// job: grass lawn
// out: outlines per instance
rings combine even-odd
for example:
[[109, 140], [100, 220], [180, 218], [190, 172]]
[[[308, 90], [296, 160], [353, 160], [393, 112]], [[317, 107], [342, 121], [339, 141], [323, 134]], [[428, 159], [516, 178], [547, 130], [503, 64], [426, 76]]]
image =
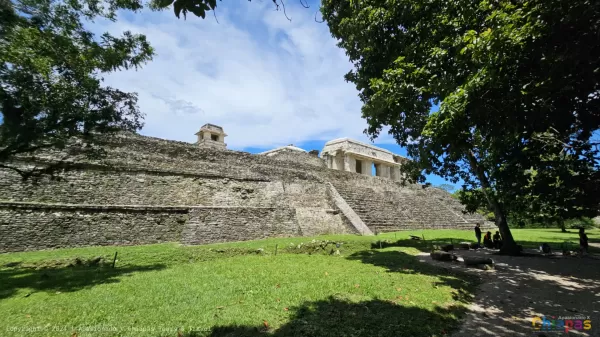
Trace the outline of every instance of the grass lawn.
[[[389, 233], [373, 237], [343, 235], [312, 238], [286, 238], [190, 247], [170, 244], [124, 247], [94, 247], [21, 253], [0, 254], [0, 336], [7, 336], [265, 336], [412, 336], [443, 336], [456, 327], [477, 282], [473, 277], [457, 274], [419, 262], [414, 257], [419, 251], [427, 249], [427, 242], [405, 240], [409, 234], [424, 236], [426, 240], [472, 240], [473, 233], [469, 231], [438, 230]], [[543, 242], [560, 243], [567, 239], [577, 243], [577, 234], [550, 230], [513, 230], [516, 241], [533, 245]], [[399, 241], [400, 247], [377, 248], [376, 240]], [[588, 233], [591, 242], [600, 242], [600, 230]], [[323, 239], [342, 243], [338, 249], [334, 244], [322, 245]], [[114, 269], [111, 265], [115, 251], [119, 255]]]

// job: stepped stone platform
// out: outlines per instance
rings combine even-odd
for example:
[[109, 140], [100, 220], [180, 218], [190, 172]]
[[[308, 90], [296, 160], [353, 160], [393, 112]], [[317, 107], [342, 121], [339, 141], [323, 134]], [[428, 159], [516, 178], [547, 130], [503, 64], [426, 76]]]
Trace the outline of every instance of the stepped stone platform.
[[484, 223], [480, 216], [464, 214], [462, 206], [459, 202], [451, 197], [447, 192], [434, 188], [423, 188], [419, 186], [401, 187], [399, 183], [390, 183], [386, 186], [377, 186], [370, 183], [370, 187], [357, 183], [351, 185], [341, 182], [335, 182], [334, 185], [340, 194], [371, 230], [377, 233], [413, 229], [472, 229], [476, 222]]
[[[0, 168], [0, 252], [97, 245], [121, 245], [178, 242], [190, 244], [248, 240], [271, 237], [308, 236], [327, 234], [353, 233], [363, 235], [399, 230], [429, 228], [472, 228], [476, 222], [484, 222], [479, 215], [464, 215], [462, 206], [445, 191], [416, 185], [403, 186], [398, 182], [388, 179], [329, 169], [319, 157], [301, 152], [283, 152], [269, 156], [219, 149], [131, 134], [107, 137], [104, 141], [106, 157], [94, 160], [77, 158], [55, 179], [45, 178], [24, 181], [13, 171]], [[44, 152], [15, 162], [23, 167], [33, 165], [44, 166], [65, 154]]]

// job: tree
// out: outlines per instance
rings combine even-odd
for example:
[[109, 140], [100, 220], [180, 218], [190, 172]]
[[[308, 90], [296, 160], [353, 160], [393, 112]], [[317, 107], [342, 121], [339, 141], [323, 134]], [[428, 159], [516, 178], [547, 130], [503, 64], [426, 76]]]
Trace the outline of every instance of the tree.
[[593, 218], [598, 214], [599, 196], [593, 188], [597, 183], [597, 179], [594, 174], [589, 172], [594, 170], [588, 162], [587, 167], [578, 167], [574, 165], [586, 164], [576, 160], [567, 160], [556, 155], [546, 154], [547, 157], [560, 161], [560, 164], [548, 165], [547, 169], [539, 173], [533, 169], [531, 173], [533, 178], [527, 188], [528, 193], [504, 202], [510, 206], [512, 217], [531, 222], [553, 223], [559, 226], [563, 232], [566, 232], [565, 221], [584, 217]]
[[[509, 199], [501, 200], [510, 218], [509, 223], [522, 225], [529, 223], [553, 224], [559, 226], [563, 232], [567, 232], [565, 222], [569, 220], [594, 217], [598, 214], [599, 196], [597, 192], [597, 177], [581, 174], [586, 168], [580, 168], [577, 173], [573, 168], [569, 169], [567, 162], [560, 165], [552, 165], [553, 169], [562, 169], [562, 172], [547, 170], [546, 177], [539, 177], [536, 171], [532, 170], [531, 174], [538, 179], [531, 179], [531, 184], [526, 186], [522, 195], [512, 195]], [[472, 191], [459, 190], [456, 196], [464, 204], [469, 211], [487, 215], [490, 211], [483, 192], [479, 189]]]
[[[134, 0], [109, 0], [105, 2], [86, 0], [55, 1], [51, 0], [5, 0], [0, 2], [0, 111], [2, 118], [0, 125], [0, 167], [16, 170], [25, 178], [34, 174], [47, 173], [65, 164], [58, 161], [42, 168], [25, 169], [22, 165], [15, 164], [15, 160], [39, 150], [61, 150], [66, 149], [82, 151], [87, 155], [99, 154], [94, 145], [97, 135], [120, 131], [134, 131], [141, 128], [143, 116], [137, 106], [137, 97], [135, 93], [127, 93], [113, 88], [102, 86], [101, 74], [125, 68], [136, 68], [151, 59], [153, 51], [144, 36], [125, 32], [119, 38], [106, 33], [98, 38], [84, 28], [82, 21], [100, 17], [115, 20], [116, 10], [123, 9], [137, 11], [142, 5]], [[77, 147], [73, 136], [81, 141]]]
[[[479, 191], [493, 211], [496, 223], [504, 239], [503, 252], [514, 253], [518, 251], [507, 222], [507, 201], [521, 198], [548, 179], [565, 170], [561, 166], [574, 168], [581, 181], [589, 180], [598, 170], [598, 148], [590, 138], [600, 127], [600, 34], [600, 3], [585, 0], [474, 1], [458, 0], [367, 0], [359, 1], [323, 0], [322, 12], [332, 34], [347, 53], [355, 68], [345, 78], [356, 85], [363, 104], [362, 113], [368, 124], [366, 132], [375, 138], [386, 124], [390, 127], [390, 132], [413, 160], [407, 167], [416, 181], [424, 181], [423, 173], [435, 173], [456, 183], [460, 177], [464, 182], [463, 191]], [[549, 194], [538, 188], [540, 200], [547, 200]], [[553, 205], [565, 204], [556, 197]], [[438, 104], [439, 111], [431, 112], [432, 106]]]

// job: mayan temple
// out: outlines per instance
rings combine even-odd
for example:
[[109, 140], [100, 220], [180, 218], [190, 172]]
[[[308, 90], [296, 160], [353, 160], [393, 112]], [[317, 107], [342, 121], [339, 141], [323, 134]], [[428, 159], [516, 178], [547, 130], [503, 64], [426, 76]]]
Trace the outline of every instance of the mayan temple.
[[[0, 170], [0, 252], [97, 245], [127, 245], [172, 242], [191, 244], [249, 240], [271, 237], [300, 236], [341, 233], [368, 235], [397, 230], [431, 228], [471, 228], [475, 222], [484, 220], [479, 216], [464, 214], [460, 203], [443, 190], [415, 185], [402, 186], [400, 168], [407, 159], [375, 146], [344, 138], [327, 142], [320, 154], [290, 145], [257, 154], [228, 150], [225, 141], [226, 135], [222, 127], [207, 123], [198, 130], [196, 143], [186, 143], [131, 134], [113, 136], [105, 139], [106, 156], [99, 160], [82, 160], [72, 163], [71, 168], [59, 173], [59, 179], [44, 177], [36, 181], [23, 181], [15, 171]], [[23, 158], [19, 165], [43, 165], [52, 156], [39, 156], [35, 158]]]

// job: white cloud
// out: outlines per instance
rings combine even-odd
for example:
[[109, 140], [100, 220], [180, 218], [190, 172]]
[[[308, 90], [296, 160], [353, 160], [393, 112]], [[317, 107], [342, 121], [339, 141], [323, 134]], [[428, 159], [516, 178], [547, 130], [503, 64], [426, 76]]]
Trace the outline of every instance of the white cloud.
[[[218, 23], [212, 17], [211, 11], [205, 20], [190, 16], [185, 21], [176, 19], [171, 10], [157, 13], [147, 12], [123, 16], [115, 23], [97, 23], [93, 30], [107, 30], [115, 34], [128, 30], [146, 35], [157, 54], [153, 61], [137, 71], [126, 71], [110, 74], [106, 78], [108, 84], [124, 90], [138, 92], [140, 109], [146, 114], [144, 134], [163, 138], [194, 142], [194, 134], [204, 122], [222, 125], [229, 136], [225, 139], [229, 148], [240, 149], [247, 147], [269, 147], [314, 140], [348, 137], [366, 140], [363, 131], [367, 122], [360, 117], [360, 103], [353, 85], [344, 81], [343, 76], [352, 67], [343, 51], [336, 47], [326, 24], [314, 22], [315, 6], [307, 10], [294, 3], [287, 4], [287, 12], [293, 22], [288, 21], [281, 11], [275, 11], [272, 2], [234, 2], [219, 2], [217, 11]], [[383, 134], [377, 142], [384, 142], [390, 138]]]

